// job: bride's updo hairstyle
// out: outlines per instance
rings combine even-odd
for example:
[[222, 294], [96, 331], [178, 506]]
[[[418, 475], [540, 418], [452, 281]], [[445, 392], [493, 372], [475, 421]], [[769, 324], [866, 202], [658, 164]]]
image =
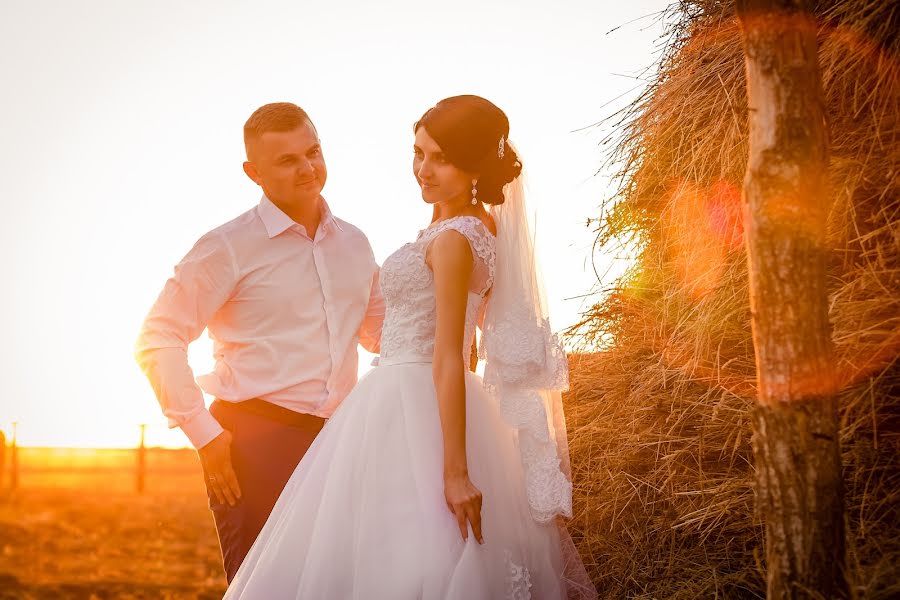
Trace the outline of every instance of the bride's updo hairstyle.
[[438, 144], [448, 161], [459, 169], [479, 174], [477, 185], [477, 199], [487, 204], [500, 204], [504, 203], [503, 186], [518, 177], [522, 169], [522, 165], [512, 147], [506, 142], [509, 132], [509, 121], [504, 112], [488, 100], [474, 95], [462, 95], [446, 98], [424, 113], [414, 126], [414, 132], [424, 127], [429, 136]]

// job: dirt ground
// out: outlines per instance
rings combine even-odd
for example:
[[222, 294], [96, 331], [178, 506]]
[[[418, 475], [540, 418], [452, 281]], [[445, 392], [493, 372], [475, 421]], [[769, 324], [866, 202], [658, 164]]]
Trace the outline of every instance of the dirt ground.
[[29, 459], [30, 465], [23, 465], [20, 487], [16, 492], [0, 491], [0, 599], [82, 599], [86, 600], [131, 599], [211, 600], [223, 596], [225, 585], [217, 538], [194, 453], [169, 451], [154, 457], [159, 465], [164, 459], [166, 471], [148, 475], [145, 494], [135, 492], [131, 453], [123, 454], [122, 472], [99, 471], [84, 470], [87, 463], [97, 464], [98, 460], [83, 459], [68, 471], [34, 472], [27, 470], [37, 462], [46, 465], [54, 461]]

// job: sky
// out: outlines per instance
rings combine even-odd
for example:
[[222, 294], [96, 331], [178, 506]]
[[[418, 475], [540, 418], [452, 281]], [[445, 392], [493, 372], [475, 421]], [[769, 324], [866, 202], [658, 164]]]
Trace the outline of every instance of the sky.
[[[0, 243], [5, 289], [0, 299], [0, 322], [6, 343], [0, 345], [0, 429], [9, 434], [15, 420], [22, 445], [125, 447], [137, 444], [139, 423], [147, 423], [148, 444], [180, 447], [187, 442], [180, 430], [169, 431], [150, 387], [133, 360], [133, 346], [142, 321], [175, 265], [202, 234], [258, 204], [260, 190], [243, 174], [242, 124], [260, 104], [292, 100], [309, 112], [320, 134], [329, 173], [323, 194], [336, 214], [366, 232], [379, 263], [431, 219], [412, 174], [412, 124], [428, 108], [445, 96], [471, 92], [488, 98], [506, 112], [528, 176], [553, 326], [559, 331], [576, 322], [598, 281], [609, 283], [628, 261], [594, 253], [587, 220], [613, 191], [608, 172], [598, 172], [610, 148], [600, 144], [609, 127], [589, 127], [635, 98], [658, 54], [664, 0], [535, 2], [530, 0], [430, 2], [167, 0], [4, 1], [0, 2], [0, 132], [0, 203]], [[205, 334], [190, 348], [190, 363], [198, 376], [212, 368], [211, 344]], [[371, 358], [361, 352], [361, 372]]]

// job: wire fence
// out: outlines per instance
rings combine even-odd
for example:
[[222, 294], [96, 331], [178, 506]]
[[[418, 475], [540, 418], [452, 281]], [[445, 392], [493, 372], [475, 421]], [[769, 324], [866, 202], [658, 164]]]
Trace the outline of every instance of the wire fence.
[[18, 423], [13, 423], [10, 439], [0, 429], [0, 491], [15, 492], [24, 489], [89, 489], [101, 491], [147, 493], [198, 491], [203, 490], [202, 471], [195, 451], [191, 449], [170, 449], [145, 446], [147, 424], [140, 425], [140, 441], [135, 448], [106, 449], [21, 447], [17, 440]]

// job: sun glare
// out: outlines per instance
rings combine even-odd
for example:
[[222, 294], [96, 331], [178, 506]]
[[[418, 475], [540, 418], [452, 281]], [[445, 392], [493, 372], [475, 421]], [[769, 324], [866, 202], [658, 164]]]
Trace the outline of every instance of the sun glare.
[[[144, 316], [176, 264], [200, 235], [257, 204], [260, 190], [243, 175], [241, 125], [255, 108], [270, 101], [294, 100], [312, 115], [321, 136], [330, 175], [324, 192], [335, 213], [365, 231], [379, 262], [427, 223], [430, 216], [411, 173], [412, 124], [428, 107], [449, 94], [476, 93], [489, 98], [509, 114], [512, 134], [527, 169], [538, 226], [553, 325], [558, 331], [576, 322], [596, 279], [592, 231], [583, 225], [609, 190], [605, 176], [595, 177], [604, 155], [597, 145], [603, 129], [580, 130], [609, 113], [611, 99], [621, 107], [640, 90], [634, 80], [611, 74], [635, 72], [651, 63], [656, 27], [633, 26], [623, 35], [597, 36], [598, 23], [623, 23], [658, 10], [658, 2], [639, 8], [578, 1], [549, 14], [538, 5], [517, 4], [514, 14], [499, 4], [475, 3], [423, 16], [421, 4], [399, 3], [397, 20], [383, 20], [379, 5], [355, 4], [351, 15], [337, 9], [282, 6], [277, 21], [254, 7], [203, 2], [186, 5], [177, 19], [147, 3], [108, 6], [108, 12], [89, 18], [74, 5], [61, 4], [50, 15], [27, 3], [13, 9], [16, 25], [2, 41], [25, 49], [14, 64], [0, 57], [4, 69], [19, 69], [28, 85], [2, 99], [5, 135], [22, 142], [3, 159], [14, 177], [0, 184], [12, 210], [0, 243], [11, 260], [3, 310], [5, 329], [13, 341], [0, 352], [5, 371], [0, 396], [0, 427], [10, 438], [14, 421], [19, 445], [32, 446], [135, 447], [143, 424], [148, 445], [183, 446], [188, 441], [179, 430], [169, 430], [151, 389], [133, 360], [133, 345]], [[213, 365], [211, 342], [203, 335], [189, 350], [195, 375], [206, 373]], [[361, 352], [360, 373], [370, 369], [371, 356]], [[416, 14], [428, 27], [413, 27], [405, 16]], [[478, 8], [484, 17], [473, 21], [467, 13]], [[297, 23], [317, 23], [299, 34]]]

